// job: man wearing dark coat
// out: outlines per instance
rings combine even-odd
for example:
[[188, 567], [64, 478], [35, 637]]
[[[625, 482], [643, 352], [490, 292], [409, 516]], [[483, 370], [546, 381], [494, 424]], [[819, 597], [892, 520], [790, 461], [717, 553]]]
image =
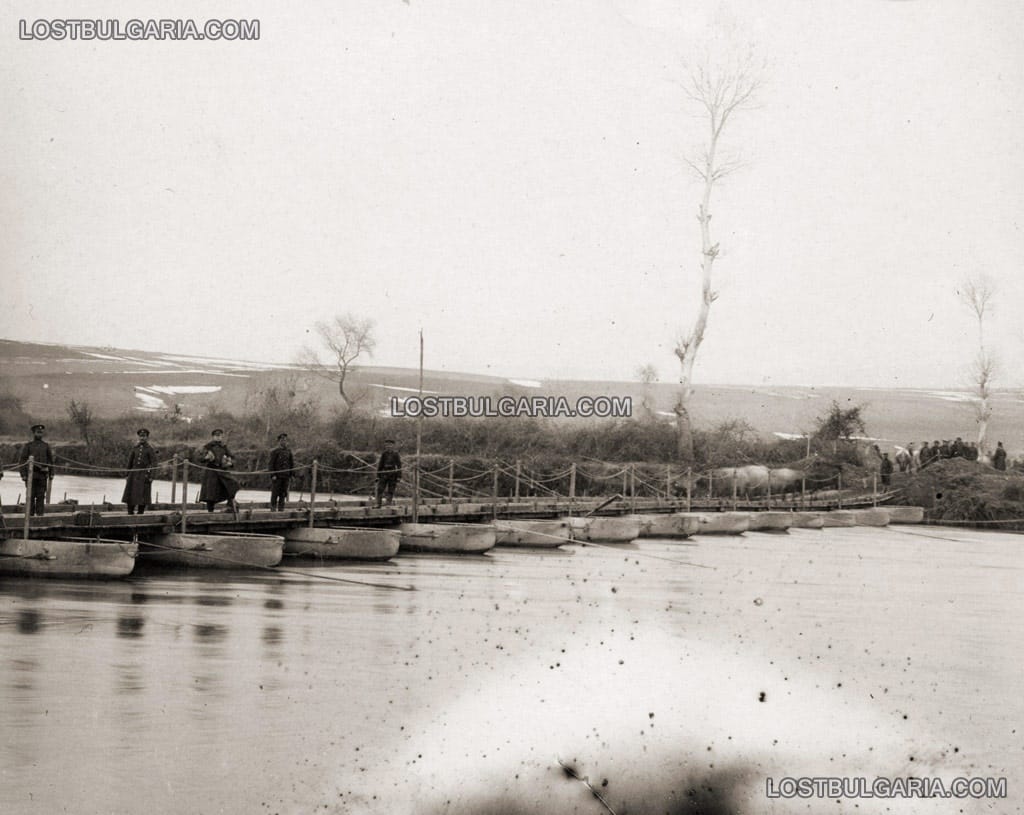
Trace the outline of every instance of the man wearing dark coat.
[[121, 500], [126, 504], [128, 515], [134, 514], [136, 509], [140, 515], [144, 513], [148, 505], [152, 503], [151, 488], [156, 460], [156, 451], [149, 443], [149, 430], [141, 427], [137, 432], [138, 441], [130, 453], [127, 467], [128, 471], [125, 488]]
[[923, 441], [919, 450], [919, 469], [921, 469], [927, 465], [931, 461], [932, 455], [932, 451], [929, 445], [928, 441]]
[[270, 470], [271, 484], [270, 506], [271, 510], [283, 510], [288, 496], [290, 483], [294, 470], [294, 458], [289, 448], [288, 437], [286, 433], [282, 433], [277, 436], [278, 445], [270, 453], [268, 469]]
[[1007, 455], [1002, 443], [1001, 441], [997, 443], [997, 447], [993, 454], [992, 459], [993, 466], [996, 470], [1005, 471], [1007, 463]]
[[385, 495], [388, 506], [392, 504], [396, 486], [402, 475], [402, 463], [399, 453], [394, 448], [394, 440], [388, 439], [380, 456], [377, 469], [376, 504], [378, 508], [382, 506], [382, 499]]
[[[43, 439], [45, 426], [41, 424], [32, 425], [33, 439], [23, 446], [19, 458], [22, 479], [26, 484], [26, 488], [31, 487], [31, 498], [30, 515], [42, 516], [44, 512], [48, 483], [52, 479], [54, 460], [52, 449]], [[28, 473], [28, 459], [33, 458], [32, 478], [29, 486]]]
[[223, 440], [223, 430], [215, 429], [212, 433], [212, 439], [204, 445], [199, 457], [199, 462], [204, 468], [203, 479], [199, 498], [199, 502], [205, 502], [209, 512], [213, 512], [216, 504], [222, 501], [228, 501], [231, 508], [238, 510], [234, 499], [240, 485], [227, 471], [233, 464], [233, 456]]
[[882, 459], [879, 466], [879, 471], [882, 485], [887, 486], [890, 484], [893, 471], [893, 463], [889, 456], [888, 452], [882, 453]]

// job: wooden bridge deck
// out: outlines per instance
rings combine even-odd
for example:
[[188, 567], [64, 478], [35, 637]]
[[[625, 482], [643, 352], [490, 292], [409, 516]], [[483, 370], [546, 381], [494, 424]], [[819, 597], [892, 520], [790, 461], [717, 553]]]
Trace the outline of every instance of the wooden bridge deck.
[[[197, 504], [189, 505], [184, 518], [184, 527], [192, 532], [235, 531], [270, 532], [308, 525], [388, 526], [412, 520], [412, 506], [408, 500], [378, 509], [364, 498], [310, 504], [301, 502], [294, 503], [282, 511], [271, 510], [266, 503], [241, 504], [237, 513], [226, 509], [212, 512]], [[421, 502], [419, 513], [420, 522], [486, 522], [495, 518], [552, 518], [572, 514], [619, 515], [633, 513], [662, 513], [687, 511], [687, 500], [620, 498], [609, 504], [607, 498], [559, 499], [529, 499], [490, 501]], [[44, 515], [30, 518], [29, 537], [126, 537], [154, 535], [182, 530], [183, 513], [180, 505], [159, 504], [142, 515], [128, 515], [123, 505], [87, 506], [49, 505]], [[692, 500], [689, 507], [692, 511], [815, 510], [826, 510], [838, 507], [868, 506], [890, 500], [895, 492], [875, 495], [833, 495], [812, 500], [734, 502], [720, 499]], [[5, 507], [0, 516], [0, 537], [21, 537], [24, 530], [24, 509]]]

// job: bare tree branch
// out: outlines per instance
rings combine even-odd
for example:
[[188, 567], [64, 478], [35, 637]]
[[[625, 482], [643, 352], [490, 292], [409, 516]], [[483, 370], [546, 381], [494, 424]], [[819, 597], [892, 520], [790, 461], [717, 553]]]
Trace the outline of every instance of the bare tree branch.
[[693, 461], [693, 440], [689, 414], [693, 369], [697, 354], [704, 339], [710, 308], [718, 297], [718, 292], [712, 288], [713, 265], [720, 252], [720, 244], [712, 240], [710, 226], [712, 216], [709, 210], [712, 192], [717, 183], [744, 165], [737, 158], [725, 158], [720, 153], [720, 139], [726, 127], [736, 113], [752, 105], [761, 87], [766, 65], [756, 60], [752, 51], [748, 51], [719, 61], [705, 60], [691, 68], [687, 80], [683, 85], [683, 96], [702, 110], [708, 126], [707, 141], [699, 152], [683, 159], [686, 164], [703, 182], [703, 193], [697, 216], [701, 231], [701, 300], [696, 319], [690, 331], [677, 339], [674, 352], [680, 362], [680, 390], [674, 410], [677, 417], [677, 452], [684, 460]]
[[971, 365], [970, 376], [976, 394], [975, 411], [975, 418], [978, 425], [978, 449], [984, 450], [988, 424], [993, 412], [991, 402], [992, 393], [991, 385], [997, 371], [996, 358], [986, 349], [984, 333], [985, 319], [991, 312], [993, 300], [996, 294], [995, 285], [984, 275], [966, 280], [957, 294], [974, 315], [978, 324], [978, 351]]
[[315, 329], [327, 353], [328, 360], [324, 362], [316, 351], [308, 346], [303, 348], [296, 362], [311, 373], [337, 383], [339, 394], [348, 409], [353, 409], [357, 400], [346, 391], [346, 379], [355, 367], [354, 363], [362, 355], [372, 356], [375, 349], [374, 324], [372, 320], [359, 318], [349, 312], [335, 317], [331, 322], [320, 321], [315, 324]]

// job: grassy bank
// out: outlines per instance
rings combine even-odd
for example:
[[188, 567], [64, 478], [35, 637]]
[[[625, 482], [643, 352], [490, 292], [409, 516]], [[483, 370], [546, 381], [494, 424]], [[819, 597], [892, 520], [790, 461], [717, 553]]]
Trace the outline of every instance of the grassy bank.
[[981, 464], [958, 458], [935, 462], [920, 472], [897, 479], [896, 484], [903, 488], [907, 503], [924, 507], [928, 520], [936, 522], [971, 523], [998, 530], [1024, 530], [1024, 474], [1017, 470], [1001, 472]]

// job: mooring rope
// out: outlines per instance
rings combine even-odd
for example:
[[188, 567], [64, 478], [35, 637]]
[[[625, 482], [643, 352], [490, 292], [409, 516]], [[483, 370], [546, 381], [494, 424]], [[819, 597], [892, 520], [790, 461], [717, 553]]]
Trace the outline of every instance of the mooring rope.
[[923, 533], [919, 533], [901, 529], [897, 529], [891, 526], [886, 527], [892, 531], [907, 535], [953, 542], [968, 542], [961, 539], [949, 538], [937, 535], [931, 535]]

